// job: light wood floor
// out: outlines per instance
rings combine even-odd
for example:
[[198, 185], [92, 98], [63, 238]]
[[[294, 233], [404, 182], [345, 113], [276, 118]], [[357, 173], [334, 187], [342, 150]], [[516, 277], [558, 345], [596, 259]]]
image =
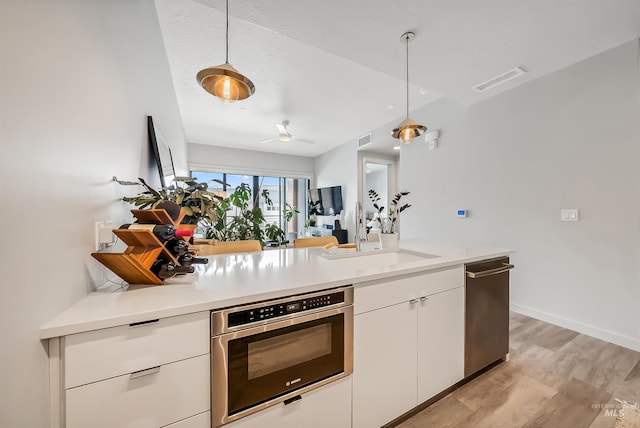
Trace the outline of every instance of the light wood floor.
[[640, 353], [515, 313], [510, 314], [510, 359], [459, 388], [399, 426], [403, 428], [425, 428], [463, 427], [486, 428], [511, 427], [578, 428], [619, 428], [640, 427], [640, 413], [633, 408], [625, 407], [618, 400], [637, 406], [640, 401]]

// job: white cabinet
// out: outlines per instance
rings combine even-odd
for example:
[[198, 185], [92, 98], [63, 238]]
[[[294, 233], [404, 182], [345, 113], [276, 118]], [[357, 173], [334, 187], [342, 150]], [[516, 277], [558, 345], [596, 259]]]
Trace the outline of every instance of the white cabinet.
[[210, 344], [209, 311], [195, 313], [70, 335], [60, 338], [59, 379], [61, 423], [51, 425], [66, 428], [102, 427], [107, 428], [159, 427], [202, 428], [210, 426]]
[[423, 274], [405, 276], [388, 281], [374, 281], [361, 285], [355, 289], [354, 304], [356, 316], [354, 322], [353, 428], [369, 428], [383, 425], [463, 379], [464, 361], [464, 273], [462, 266]]
[[418, 362], [417, 367], [418, 373], [417, 380], [418, 386], [417, 405], [427, 400], [463, 379], [464, 375], [464, 288], [460, 287], [430, 296], [425, 300], [421, 301], [418, 313]]
[[378, 427], [411, 409], [415, 406], [417, 382], [416, 372], [417, 358], [417, 345], [416, 341], [417, 331], [416, 312], [407, 302], [358, 315], [354, 319], [353, 428]]
[[209, 352], [209, 311], [196, 313], [103, 329], [74, 334], [64, 337], [65, 387], [69, 388], [104, 379], [204, 354]]
[[147, 372], [121, 376], [69, 389], [66, 393], [67, 407], [66, 428], [161, 427], [202, 412], [209, 410], [209, 380], [208, 376], [210, 363], [209, 354], [162, 365]]
[[351, 406], [352, 378], [349, 376], [303, 394], [301, 399], [287, 405], [281, 403], [268, 408], [228, 424], [224, 428], [303, 428], [351, 428]]

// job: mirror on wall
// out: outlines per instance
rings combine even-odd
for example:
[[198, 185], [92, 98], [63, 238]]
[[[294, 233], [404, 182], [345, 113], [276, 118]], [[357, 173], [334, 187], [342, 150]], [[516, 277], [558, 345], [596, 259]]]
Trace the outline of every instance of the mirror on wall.
[[155, 125], [151, 116], [147, 116], [148, 134], [153, 156], [158, 170], [161, 187], [166, 187], [170, 186], [175, 177], [175, 170], [171, 150], [161, 133]]
[[383, 206], [388, 207], [388, 174], [389, 166], [386, 164], [382, 164], [370, 162], [365, 163], [365, 178], [367, 197], [363, 204], [367, 220], [369, 220], [375, 210], [372, 200], [368, 196], [368, 191], [371, 189], [375, 190], [378, 194], [381, 202]]
[[396, 160], [387, 158], [367, 156], [362, 156], [360, 186], [361, 184], [361, 200], [363, 207], [366, 223], [372, 218], [375, 211], [372, 202], [367, 192], [371, 189], [375, 190], [380, 197], [379, 205], [384, 206], [386, 211], [388, 209], [390, 200], [396, 191]]

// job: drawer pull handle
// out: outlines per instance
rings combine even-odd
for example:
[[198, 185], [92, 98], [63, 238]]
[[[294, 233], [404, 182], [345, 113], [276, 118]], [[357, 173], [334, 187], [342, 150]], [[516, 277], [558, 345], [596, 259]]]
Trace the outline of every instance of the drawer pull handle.
[[429, 298], [425, 296], [421, 296], [423, 297], [420, 297], [420, 301], [423, 302], [429, 299]]
[[418, 303], [419, 300], [416, 298], [412, 299], [408, 302], [411, 304], [415, 304]]
[[130, 375], [130, 380], [156, 373], [160, 372], [160, 366], [155, 366], [157, 367], [153, 367], [133, 372]]
[[135, 327], [152, 324], [160, 322], [159, 321], [159, 319], [153, 319], [151, 320], [137, 322], [129, 324], [129, 327]]
[[301, 395], [297, 395], [288, 399], [283, 402], [285, 406], [293, 403], [302, 399]]

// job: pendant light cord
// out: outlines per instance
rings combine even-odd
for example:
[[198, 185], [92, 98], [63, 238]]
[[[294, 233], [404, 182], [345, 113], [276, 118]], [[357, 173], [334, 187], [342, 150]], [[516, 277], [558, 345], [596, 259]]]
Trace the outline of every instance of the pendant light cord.
[[409, 115], [409, 52], [408, 48], [409, 40], [409, 34], [407, 34], [406, 37], [406, 116], [408, 119]]
[[228, 49], [229, 41], [229, 5], [228, 0], [226, 0], [226, 52], [225, 59], [226, 57], [225, 63], [229, 63], [228, 59], [228, 55], [229, 47]]

